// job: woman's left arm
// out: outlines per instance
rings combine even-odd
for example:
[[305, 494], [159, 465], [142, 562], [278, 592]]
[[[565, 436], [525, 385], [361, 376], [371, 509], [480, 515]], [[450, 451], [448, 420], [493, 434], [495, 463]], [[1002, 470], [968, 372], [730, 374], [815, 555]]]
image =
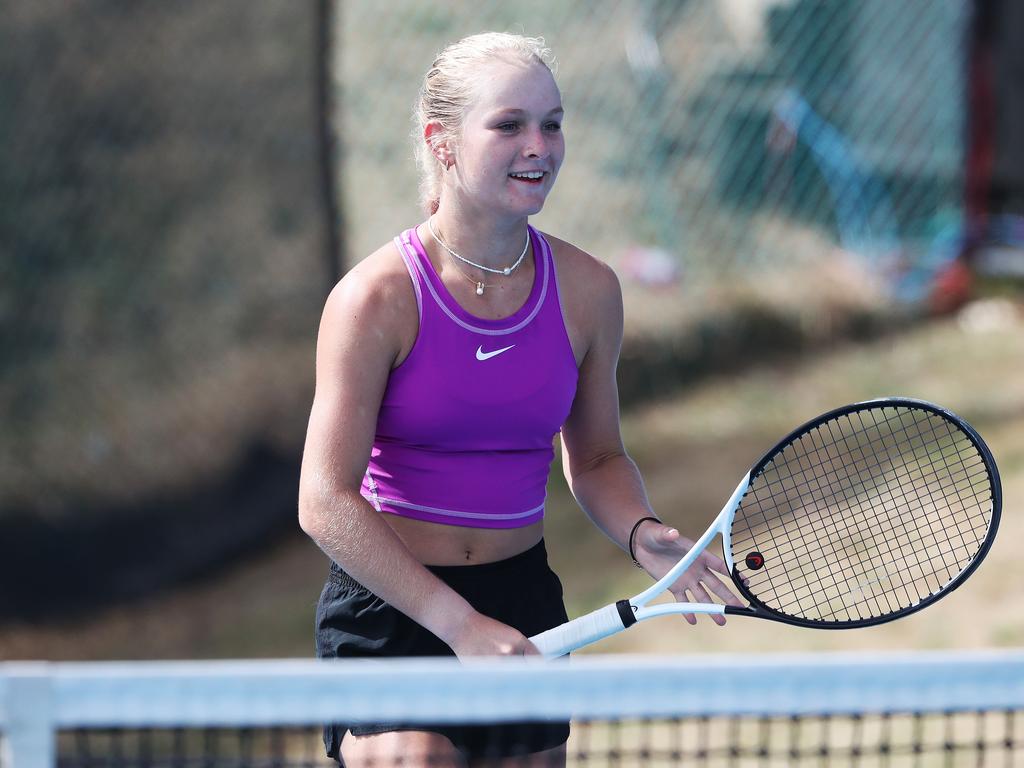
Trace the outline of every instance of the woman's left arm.
[[[623, 334], [623, 310], [621, 288], [613, 271], [606, 266], [587, 257], [587, 301], [573, 304], [575, 326], [586, 348], [580, 367], [576, 397], [561, 434], [564, 473], [574, 496], [591, 520], [614, 542], [627, 551], [630, 532], [641, 518], [656, 515], [652, 509], [638, 468], [626, 451], [621, 438], [616, 371]], [[640, 524], [634, 536], [634, 550], [638, 563], [655, 579], [660, 578], [692, 547], [693, 541], [684, 537], [671, 525], [648, 521]], [[718, 574], [728, 575], [724, 560], [705, 551], [671, 588], [677, 600], [687, 602], [712, 602], [712, 593], [729, 605], [743, 606]], [[725, 616], [711, 615], [712, 619], [720, 625], [725, 623]], [[696, 623], [696, 617], [691, 614], [684, 616], [690, 624]]]

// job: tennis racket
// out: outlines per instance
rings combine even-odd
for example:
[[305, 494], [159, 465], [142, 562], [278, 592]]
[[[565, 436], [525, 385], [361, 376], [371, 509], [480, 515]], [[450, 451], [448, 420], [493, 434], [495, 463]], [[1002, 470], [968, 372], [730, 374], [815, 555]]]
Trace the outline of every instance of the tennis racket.
[[[916, 612], [954, 590], [975, 570], [989, 550], [997, 530], [1001, 506], [1001, 489], [997, 468], [988, 447], [972, 427], [950, 411], [924, 401], [892, 397], [849, 405], [819, 416], [788, 435], [758, 461], [740, 483], [712, 525], [670, 571], [647, 590], [530, 638], [546, 657], [557, 657], [620, 631], [641, 620], [669, 614], [700, 613], [750, 616], [813, 628], [853, 628], [879, 624]], [[675, 602], [650, 605], [651, 600], [667, 590], [719, 534], [733, 585], [749, 606]]]

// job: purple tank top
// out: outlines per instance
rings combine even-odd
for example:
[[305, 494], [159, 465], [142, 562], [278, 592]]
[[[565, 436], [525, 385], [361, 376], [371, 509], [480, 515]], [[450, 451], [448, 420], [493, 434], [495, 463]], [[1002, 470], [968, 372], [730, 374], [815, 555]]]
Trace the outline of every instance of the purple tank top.
[[553, 258], [547, 241], [530, 226], [535, 268], [534, 284], [526, 302], [514, 315], [497, 321], [477, 318], [458, 305], [441, 282], [413, 228], [394, 239], [413, 280], [419, 311], [419, 334], [407, 358], [391, 372], [381, 405], [369, 464], [362, 485], [362, 495], [379, 511], [430, 522], [478, 528], [514, 528], [531, 524], [543, 518], [547, 479], [553, 456], [553, 439], [567, 417], [575, 395], [578, 372], [563, 318]]

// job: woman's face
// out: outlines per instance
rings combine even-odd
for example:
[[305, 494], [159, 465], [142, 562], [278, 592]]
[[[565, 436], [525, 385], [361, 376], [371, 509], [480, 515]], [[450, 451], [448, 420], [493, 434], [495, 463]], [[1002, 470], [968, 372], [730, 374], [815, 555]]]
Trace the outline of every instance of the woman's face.
[[564, 141], [561, 129], [563, 111], [559, 91], [549, 70], [539, 63], [527, 65], [498, 60], [480, 70], [475, 87], [476, 97], [467, 110], [454, 152], [455, 194], [471, 207], [523, 216], [539, 213], [552, 187], [564, 157]]

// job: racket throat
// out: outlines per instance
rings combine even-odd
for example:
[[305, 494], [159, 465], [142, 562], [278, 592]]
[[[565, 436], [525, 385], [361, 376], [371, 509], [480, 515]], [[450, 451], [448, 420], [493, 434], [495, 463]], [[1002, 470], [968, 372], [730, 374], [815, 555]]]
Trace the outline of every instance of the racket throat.
[[[762, 614], [753, 607], [740, 607], [728, 605], [724, 606], [725, 615], [758, 616], [762, 616]], [[775, 618], [765, 615], [763, 616], [767, 618]]]

